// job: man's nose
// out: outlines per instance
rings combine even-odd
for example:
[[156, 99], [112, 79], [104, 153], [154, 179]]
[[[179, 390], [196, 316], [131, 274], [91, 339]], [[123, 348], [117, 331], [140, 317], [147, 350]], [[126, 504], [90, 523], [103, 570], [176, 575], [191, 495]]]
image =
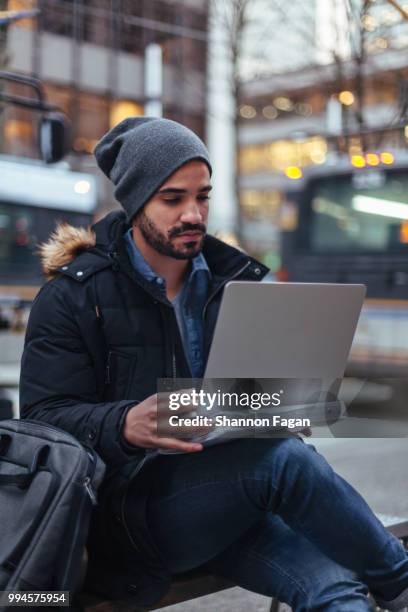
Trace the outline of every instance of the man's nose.
[[186, 223], [200, 223], [203, 221], [203, 217], [202, 213], [198, 204], [195, 200], [189, 200], [186, 204], [181, 216], [180, 221]]

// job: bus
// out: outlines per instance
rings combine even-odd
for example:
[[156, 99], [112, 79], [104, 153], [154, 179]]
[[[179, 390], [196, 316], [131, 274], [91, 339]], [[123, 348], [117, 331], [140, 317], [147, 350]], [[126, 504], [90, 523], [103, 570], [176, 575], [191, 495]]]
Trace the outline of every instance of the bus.
[[43, 281], [39, 259], [36, 255], [38, 245], [46, 241], [58, 222], [65, 221], [76, 226], [88, 226], [92, 221], [97, 202], [97, 189], [95, 177], [91, 174], [71, 171], [65, 163], [56, 164], [51, 167], [40, 161], [0, 156], [0, 300], [9, 301], [13, 299], [31, 302]]
[[300, 189], [286, 192], [282, 215], [286, 220], [286, 227], [281, 236], [282, 267], [279, 273], [280, 279], [299, 282], [364, 283], [367, 288], [367, 295], [352, 347], [348, 369], [349, 375], [389, 377], [405, 377], [408, 371], [408, 155], [403, 153], [389, 154], [384, 165], [376, 155], [370, 160], [376, 165], [353, 169], [349, 161], [339, 162], [334, 166], [317, 167], [309, 173]]

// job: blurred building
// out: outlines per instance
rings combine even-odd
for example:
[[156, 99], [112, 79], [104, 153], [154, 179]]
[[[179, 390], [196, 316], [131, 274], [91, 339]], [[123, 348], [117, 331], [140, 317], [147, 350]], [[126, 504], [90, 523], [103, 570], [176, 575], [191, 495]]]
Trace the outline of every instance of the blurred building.
[[[364, 14], [355, 2], [356, 15], [348, 15], [333, 1], [334, 13], [328, 15], [326, 9], [329, 4], [295, 2], [287, 10], [288, 22], [282, 21], [280, 57], [275, 46], [275, 54], [269, 57], [269, 68], [264, 62], [261, 73], [256, 73], [256, 64], [246, 66], [247, 79], [242, 87], [239, 109], [239, 182], [243, 235], [246, 247], [261, 256], [273, 267], [279, 267], [279, 260], [275, 255], [279, 248], [280, 229], [292, 221], [284, 205], [288, 192], [304, 189], [308, 175], [345, 163], [356, 169], [383, 164], [392, 164], [394, 159], [406, 157], [408, 138], [408, 20], [386, 0], [373, 3], [370, 14]], [[321, 21], [325, 17], [339, 36], [329, 44], [322, 32]], [[301, 36], [305, 22], [299, 23], [301, 16], [305, 17], [305, 4], [308, 4], [309, 26], [304, 33], [305, 52], [302, 56]], [[316, 32], [314, 49], [307, 42], [312, 31]], [[288, 57], [293, 63], [288, 70]], [[407, 10], [408, 4], [399, 3]]]
[[[92, 171], [93, 163], [91, 154], [96, 142], [110, 128], [129, 115], [142, 115], [148, 101], [145, 85], [145, 49], [151, 42], [160, 45], [163, 63], [163, 93], [161, 99], [164, 116], [182, 122], [204, 137], [205, 127], [207, 20], [207, 0], [57, 0], [3, 0], [4, 8], [15, 10], [38, 7], [41, 11], [39, 18], [19, 21], [2, 31], [3, 62], [7, 70], [36, 76], [44, 82], [48, 101], [60, 107], [69, 116], [72, 127], [72, 153], [67, 157], [71, 168]], [[25, 157], [38, 157], [35, 142], [36, 124], [30, 111], [8, 107], [2, 114], [0, 144], [0, 152]], [[108, 185], [103, 183], [101, 194], [102, 211], [111, 205], [111, 193]], [[14, 86], [14, 93], [24, 94], [24, 87]]]

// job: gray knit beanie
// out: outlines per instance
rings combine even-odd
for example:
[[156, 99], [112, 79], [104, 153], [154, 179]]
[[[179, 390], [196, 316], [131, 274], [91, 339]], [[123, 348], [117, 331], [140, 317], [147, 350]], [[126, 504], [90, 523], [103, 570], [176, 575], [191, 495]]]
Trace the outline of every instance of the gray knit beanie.
[[144, 205], [170, 176], [183, 165], [189, 161], [196, 159], [204, 161], [207, 165], [211, 174], [212, 170], [207, 149], [199, 137], [186, 127], [176, 122], [167, 119], [148, 117], [129, 117], [118, 124], [101, 139], [95, 148], [94, 153], [98, 165], [115, 186], [115, 196], [125, 210], [129, 221]]

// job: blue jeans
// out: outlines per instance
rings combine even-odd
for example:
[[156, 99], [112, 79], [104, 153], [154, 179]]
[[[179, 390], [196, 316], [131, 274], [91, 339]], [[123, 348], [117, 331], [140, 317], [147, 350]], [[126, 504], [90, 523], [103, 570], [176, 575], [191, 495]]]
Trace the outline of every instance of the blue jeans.
[[296, 611], [324, 610], [347, 612], [372, 610], [366, 596], [368, 585], [372, 593], [386, 600], [392, 599], [408, 587], [408, 556], [399, 541], [385, 530], [362, 498], [349, 484], [336, 474], [320, 454], [297, 438], [282, 439], [251, 439], [234, 441], [209, 448], [200, 453], [161, 456], [156, 459], [147, 509], [147, 519], [151, 533], [171, 573], [179, 573], [203, 565], [245, 588], [286, 602]]

